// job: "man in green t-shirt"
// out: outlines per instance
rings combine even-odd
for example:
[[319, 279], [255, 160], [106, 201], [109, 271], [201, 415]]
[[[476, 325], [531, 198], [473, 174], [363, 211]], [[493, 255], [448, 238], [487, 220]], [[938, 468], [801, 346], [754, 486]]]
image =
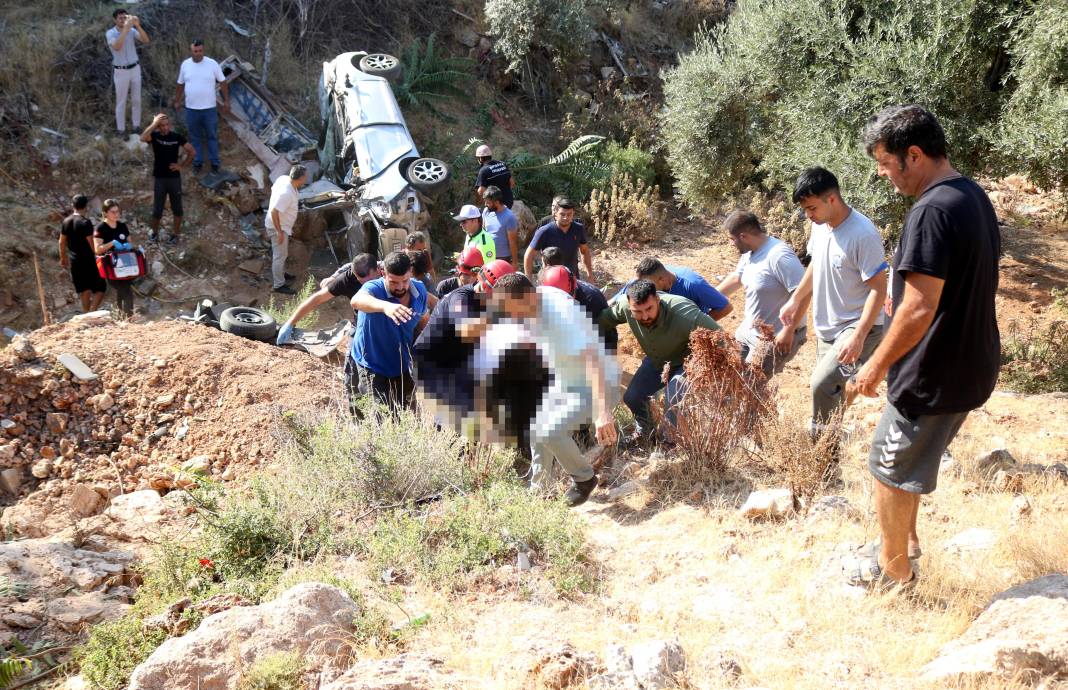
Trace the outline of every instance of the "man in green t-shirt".
[[463, 206], [457, 215], [453, 216], [454, 220], [458, 221], [465, 234], [464, 248], [475, 246], [483, 254], [483, 265], [488, 265], [496, 259], [496, 243], [494, 237], [482, 227], [482, 214], [476, 206], [468, 204]]
[[690, 300], [680, 296], [657, 292], [656, 287], [651, 281], [642, 279], [632, 283], [626, 290], [626, 300], [617, 300], [601, 313], [598, 320], [603, 327], [614, 327], [625, 323], [629, 325], [645, 356], [624, 394], [623, 400], [634, 416], [638, 439], [644, 442], [651, 440], [654, 431], [649, 408], [649, 399], [666, 387], [661, 377], [665, 366], [671, 364], [665, 397], [666, 417], [671, 424], [675, 423], [673, 408], [681, 399], [685, 392], [685, 377], [683, 362], [690, 352], [689, 343], [690, 335], [696, 328], [719, 329], [717, 322]]

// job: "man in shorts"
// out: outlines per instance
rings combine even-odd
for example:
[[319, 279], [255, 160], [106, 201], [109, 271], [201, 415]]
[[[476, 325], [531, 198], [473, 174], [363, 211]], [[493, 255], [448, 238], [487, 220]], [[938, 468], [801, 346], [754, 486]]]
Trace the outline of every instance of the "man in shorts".
[[907, 216], [892, 262], [892, 320], [884, 339], [856, 376], [856, 390], [863, 395], [876, 398], [881, 381], [888, 380], [887, 404], [876, 428], [869, 456], [881, 541], [868, 545], [846, 568], [850, 583], [879, 587], [911, 583], [916, 577], [909, 555], [920, 552], [916, 524], [921, 495], [935, 491], [940, 460], [970, 411], [984, 404], [994, 390], [1000, 365], [1000, 341], [995, 308], [1001, 238], [993, 205], [979, 184], [955, 171], [947, 157], [945, 134], [935, 115], [917, 105], [889, 106], [869, 121], [862, 135], [867, 152], [876, 162], [878, 174], [888, 179], [899, 194], [917, 199]]
[[150, 144], [154, 158], [153, 168], [154, 188], [154, 197], [149, 240], [156, 241], [165, 203], [169, 197], [173, 221], [173, 228], [167, 243], [174, 244], [178, 242], [183, 216], [181, 170], [190, 164], [196, 151], [182, 134], [174, 131], [170, 120], [166, 114], [159, 112], [141, 136], [141, 141]]
[[105, 295], [107, 283], [99, 274], [96, 263], [96, 256], [92, 246], [92, 240], [94, 229], [92, 222], [87, 218], [88, 197], [80, 194], [72, 197], [73, 213], [63, 220], [59, 241], [59, 250], [60, 264], [69, 269], [74, 288], [80, 299], [83, 312], [95, 311], [99, 308]]

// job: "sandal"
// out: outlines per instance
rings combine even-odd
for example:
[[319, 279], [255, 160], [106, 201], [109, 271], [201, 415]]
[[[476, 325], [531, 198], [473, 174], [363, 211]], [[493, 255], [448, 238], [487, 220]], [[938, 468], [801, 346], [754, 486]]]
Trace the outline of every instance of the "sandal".
[[864, 587], [873, 592], [885, 592], [896, 588], [907, 589], [914, 587], [918, 579], [917, 569], [913, 563], [909, 581], [902, 582], [890, 577], [883, 571], [876, 558], [858, 554], [849, 562], [843, 562], [843, 567], [848, 585], [856, 587]]
[[[877, 557], [882, 545], [881, 537], [872, 542], [864, 545], [855, 551], [860, 555], [870, 558]], [[918, 546], [914, 549], [909, 546], [908, 553], [908, 557], [910, 561], [917, 561], [923, 554], [922, 549]]]

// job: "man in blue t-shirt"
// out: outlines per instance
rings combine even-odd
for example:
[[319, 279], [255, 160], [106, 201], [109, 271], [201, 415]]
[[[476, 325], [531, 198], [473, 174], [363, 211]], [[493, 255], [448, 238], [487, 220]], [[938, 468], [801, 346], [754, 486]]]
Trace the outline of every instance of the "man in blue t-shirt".
[[357, 314], [357, 324], [345, 372], [351, 407], [356, 413], [358, 397], [369, 395], [392, 410], [410, 406], [413, 390], [411, 374], [411, 349], [417, 333], [425, 323], [437, 302], [436, 298], [428, 294], [422, 283], [412, 279], [411, 259], [403, 252], [392, 252], [384, 261], [384, 277], [366, 282], [350, 301]]
[[507, 260], [516, 270], [519, 258], [518, 253], [518, 233], [519, 223], [518, 219], [514, 214], [503, 202], [504, 197], [501, 189], [495, 186], [488, 186], [484, 192], [485, 206], [482, 212], [482, 229], [493, 237], [495, 245], [496, 258]]
[[[702, 311], [718, 321], [730, 314], [733, 308], [728, 299], [696, 272], [686, 267], [670, 265], [666, 266], [656, 257], [644, 257], [636, 267], [636, 279], [648, 280], [656, 285], [658, 291], [687, 298], [696, 304]], [[614, 299], [620, 299], [633, 280], [622, 288]]]
[[559, 196], [553, 199], [552, 207], [553, 221], [545, 224], [537, 229], [524, 255], [524, 274], [534, 275], [534, 262], [547, 247], [558, 247], [563, 257], [562, 265], [568, 268], [576, 278], [579, 278], [578, 259], [581, 253], [588, 280], [593, 281], [592, 260], [592, 253], [587, 243], [585, 227], [575, 219], [575, 205], [568, 197]]

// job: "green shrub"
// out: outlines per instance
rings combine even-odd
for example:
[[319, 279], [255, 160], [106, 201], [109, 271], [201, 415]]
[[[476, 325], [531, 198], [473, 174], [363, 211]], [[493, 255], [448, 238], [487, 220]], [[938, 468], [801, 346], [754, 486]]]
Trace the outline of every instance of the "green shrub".
[[[300, 304], [318, 290], [318, 285], [313, 275], [309, 275], [306, 281], [297, 292], [297, 294], [287, 298], [278, 298], [272, 293], [263, 310], [274, 318], [279, 325], [285, 322]], [[312, 327], [316, 322], [317, 316], [314, 311], [295, 324], [296, 328], [306, 329]]]
[[722, 199], [756, 183], [768, 190], [791, 190], [797, 174], [805, 167], [819, 164], [831, 169], [840, 179], [846, 199], [882, 225], [899, 221], [907, 204], [885, 181], [876, 179], [874, 166], [857, 142], [865, 121], [888, 104], [921, 102], [939, 117], [946, 131], [953, 163], [964, 173], [993, 172], [986, 133], [997, 118], [1004, 90], [992, 91], [989, 77], [1012, 19], [996, 0], [948, 0], [936, 3], [917, 3], [904, 0], [754, 0], [737, 4], [728, 21], [701, 38], [694, 50], [666, 75], [662, 124], [670, 162], [686, 200], [699, 208], [711, 209]]
[[533, 561], [543, 563], [550, 578], [561, 593], [593, 590], [594, 580], [585, 553], [586, 543], [582, 525], [562, 503], [545, 501], [516, 484], [502, 482], [476, 493], [454, 496], [428, 507], [424, 513], [406, 512], [383, 516], [366, 542], [368, 555], [376, 571], [385, 569], [426, 578], [432, 583], [457, 588], [468, 576], [486, 573], [504, 564], [515, 562], [519, 550], [528, 550]]
[[432, 34], [425, 40], [417, 39], [408, 44], [401, 57], [404, 67], [401, 82], [395, 85], [394, 90], [398, 102], [404, 106], [425, 108], [441, 118], [448, 119], [435, 107], [435, 103], [451, 98], [464, 98], [469, 94], [460, 86], [471, 81], [474, 62], [469, 59], [448, 56], [437, 47], [436, 34]]
[[655, 179], [654, 156], [638, 147], [630, 145], [624, 146], [609, 140], [601, 150], [600, 155], [601, 160], [608, 166], [612, 178], [620, 178], [628, 174], [633, 180], [642, 182], [647, 186], [653, 186]]
[[1055, 321], [1043, 328], [1033, 320], [1025, 327], [1014, 321], [1002, 341], [1002, 364], [1001, 379], [1006, 388], [1024, 393], [1068, 392], [1068, 321]]
[[273, 653], [257, 660], [248, 670], [243, 673], [238, 684], [238, 690], [303, 690], [304, 686], [302, 675], [304, 668], [301, 656], [297, 651]]
[[87, 642], [74, 653], [81, 672], [90, 687], [101, 690], [119, 690], [126, 687], [133, 670], [149, 656], [167, 637], [166, 631], [156, 629], [146, 632], [143, 628], [143, 619], [138, 615], [128, 615], [119, 619], [102, 623], [93, 627]]
[[612, 0], [485, 0], [484, 15], [489, 25], [490, 32], [496, 39], [495, 47], [510, 61], [509, 70], [518, 71], [521, 64], [534, 51], [544, 51], [558, 64], [583, 55], [593, 28], [590, 9], [608, 7]]

